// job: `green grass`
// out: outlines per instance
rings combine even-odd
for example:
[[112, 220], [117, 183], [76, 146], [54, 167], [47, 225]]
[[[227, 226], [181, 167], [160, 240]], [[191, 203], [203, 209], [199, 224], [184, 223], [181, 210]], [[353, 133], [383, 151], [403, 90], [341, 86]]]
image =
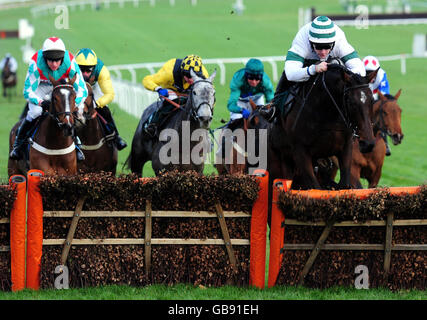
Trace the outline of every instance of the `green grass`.
[[[55, 30], [54, 23], [57, 15], [49, 15], [37, 18], [31, 16], [28, 8], [0, 11], [0, 29], [16, 29], [20, 18], [27, 18], [35, 28], [33, 47], [40, 48], [45, 37], [55, 35], [61, 37], [70, 51], [74, 53], [81, 47], [92, 47], [107, 65], [165, 61], [174, 57], [181, 57], [193, 53], [198, 54], [203, 58], [265, 56], [285, 55], [298, 28], [298, 7], [308, 8], [314, 5], [314, 1], [244, 0], [246, 8], [244, 15], [239, 16], [232, 12], [232, 0], [199, 0], [197, 6], [192, 7], [188, 1], [178, 0], [173, 8], [167, 0], [160, 0], [154, 8], [143, 2], [137, 9], [131, 3], [120, 8], [114, 3], [109, 10], [92, 11], [88, 6], [85, 11], [70, 11], [70, 30]], [[396, 293], [381, 289], [359, 290], [344, 288], [334, 288], [326, 290], [311, 290], [303, 288], [281, 287], [263, 290], [230, 287], [201, 289], [186, 285], [168, 287], [157, 285], [141, 288], [114, 286], [104, 288], [72, 289], [60, 292], [53, 290], [35, 292], [26, 290], [18, 293], [0, 293], [0, 299], [217, 299], [426, 299], [426, 291], [404, 291]], [[426, 80], [427, 68], [426, 59], [408, 59], [407, 64], [407, 74], [401, 75], [399, 61], [381, 62], [387, 72], [393, 95], [402, 87], [402, 94], [398, 102], [403, 109], [402, 124], [405, 137], [401, 145], [392, 147], [392, 156], [385, 159], [380, 186], [407, 186], [423, 184], [426, 180], [427, 164], [427, 138], [425, 122], [427, 115], [425, 104], [427, 100]], [[348, 40], [356, 49], [361, 57], [368, 55], [381, 56], [411, 52], [413, 35], [417, 33], [425, 33], [425, 25], [405, 26], [380, 26], [362, 30], [350, 27], [344, 28]], [[8, 51], [19, 59], [19, 78], [18, 95], [9, 103], [0, 96], [0, 151], [0, 181], [7, 182], [8, 136], [25, 103], [21, 93], [27, 68], [22, 64], [20, 48], [25, 42], [17, 39], [0, 39], [0, 58]], [[220, 127], [222, 118], [228, 120], [229, 116], [226, 106], [229, 93], [228, 85], [233, 74], [242, 65], [227, 65], [227, 84], [223, 86], [216, 80], [216, 103], [212, 128]], [[139, 119], [129, 115], [112, 103], [111, 108], [122, 137], [130, 144]], [[315, 1], [317, 13], [344, 13], [338, 1]], [[119, 153], [118, 172], [129, 173], [121, 167], [130, 151], [129, 147]], [[153, 175], [149, 162], [146, 166], [145, 175]], [[207, 166], [206, 173], [216, 173], [212, 166]], [[140, 71], [138, 75], [140, 81], [147, 71]], [[271, 76], [271, 67], [266, 63], [266, 70]], [[214, 67], [208, 65], [208, 71], [212, 72]], [[283, 69], [283, 64], [278, 66], [279, 70]]]
[[427, 300], [427, 291], [408, 290], [393, 292], [387, 289], [380, 288], [380, 289], [359, 290], [354, 288], [336, 287], [321, 290], [319, 289], [310, 289], [302, 287], [291, 287], [279, 286], [262, 290], [254, 288], [242, 288], [230, 286], [215, 288], [195, 287], [191, 285], [180, 284], [175, 286], [155, 285], [140, 287], [119, 286], [115, 285], [102, 287], [61, 290], [42, 290], [36, 291], [28, 289], [14, 293], [8, 292], [0, 292], [0, 300], [85, 300], [89, 299], [100, 300], [216, 300], [285, 300], [289, 299], [298, 300]]

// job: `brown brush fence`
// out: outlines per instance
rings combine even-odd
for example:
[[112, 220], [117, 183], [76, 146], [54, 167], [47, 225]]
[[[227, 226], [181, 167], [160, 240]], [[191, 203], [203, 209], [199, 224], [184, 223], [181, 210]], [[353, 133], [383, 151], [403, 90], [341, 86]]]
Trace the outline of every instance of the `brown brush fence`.
[[[269, 253], [277, 258], [271, 269], [276, 269], [276, 274], [270, 274], [269, 285], [303, 285], [314, 288], [327, 288], [333, 286], [355, 286], [357, 266], [366, 266], [368, 271], [369, 287], [387, 287], [393, 290], [404, 289], [426, 289], [427, 279], [427, 186], [403, 188], [371, 189], [333, 192], [313, 191], [302, 192], [294, 191], [279, 191], [276, 198], [277, 212], [280, 212], [276, 228], [281, 235], [281, 243], [273, 244], [274, 252]], [[281, 186], [279, 181], [276, 186]]]
[[255, 177], [247, 176], [200, 176], [192, 172], [184, 173], [171, 172], [157, 178], [139, 179], [131, 175], [116, 177], [104, 174], [69, 177], [51, 177], [41, 178], [39, 186], [43, 201], [43, 253], [41, 261], [40, 288], [52, 288], [58, 275], [55, 270], [58, 265], [68, 266], [70, 288], [116, 284], [136, 285], [190, 283], [195, 285], [220, 286], [227, 284], [246, 286], [249, 282], [250, 226], [252, 205], [258, 196], [259, 186]]

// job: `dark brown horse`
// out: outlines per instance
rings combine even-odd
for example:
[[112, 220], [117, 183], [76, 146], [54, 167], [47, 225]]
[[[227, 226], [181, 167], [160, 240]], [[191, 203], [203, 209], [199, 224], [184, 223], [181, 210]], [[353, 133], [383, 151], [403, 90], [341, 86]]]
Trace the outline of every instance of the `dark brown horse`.
[[113, 173], [115, 176], [118, 157], [118, 152], [114, 141], [114, 133], [107, 135], [101, 122], [105, 120], [100, 117], [95, 108], [95, 100], [92, 87], [89, 83], [85, 83], [88, 90], [88, 96], [85, 101], [83, 114], [84, 118], [83, 123], [77, 122], [76, 125], [76, 132], [81, 141], [81, 148], [83, 151], [85, 156], [85, 160], [78, 162], [78, 171], [84, 173], [104, 171]]
[[384, 162], [386, 146], [382, 136], [386, 135], [390, 136], [394, 145], [399, 145], [404, 137], [401, 126], [401, 116], [402, 110], [398, 104], [397, 101], [401, 93], [400, 89], [395, 96], [389, 95], [382, 95], [379, 91], [379, 100], [374, 103], [373, 111], [374, 134], [376, 138], [376, 143], [372, 152], [362, 154], [358, 149], [358, 142], [356, 141], [353, 148], [353, 155], [351, 167], [351, 183], [354, 188], [363, 188], [359, 178], [365, 178], [369, 184], [369, 188], [375, 188], [378, 184], [381, 176], [383, 163]]
[[[28, 169], [37, 169], [41, 170], [47, 175], [72, 175], [77, 173], [77, 164], [75, 146], [73, 139], [74, 129], [74, 120], [77, 109], [75, 102], [76, 94], [73, 87], [76, 76], [70, 80], [65, 84], [55, 81], [51, 76], [49, 79], [53, 85], [53, 90], [51, 96], [51, 102], [49, 110], [39, 118], [39, 125], [30, 143], [28, 163], [23, 160], [18, 161], [9, 159], [8, 168], [8, 172], [9, 176], [16, 174], [26, 174]], [[22, 120], [11, 129], [9, 142], [11, 151], [16, 135], [16, 131]]]
[[10, 67], [9, 59], [7, 57], [7, 60], [2, 71], [2, 73], [1, 78], [2, 76], [3, 96], [8, 98], [10, 102], [12, 95], [12, 90], [14, 90], [14, 94], [16, 95], [16, 90], [17, 78], [16, 73], [11, 72]]
[[293, 180], [292, 189], [319, 189], [320, 185], [314, 173], [313, 165], [317, 159], [335, 156], [339, 159], [340, 175], [339, 188], [351, 188], [350, 171], [354, 138], [358, 137], [360, 151], [364, 153], [371, 151], [375, 142], [370, 117], [372, 111], [373, 95], [367, 84], [376, 75], [376, 71], [365, 78], [354, 74], [341, 65], [335, 64], [328, 64], [328, 71], [316, 75], [303, 84], [291, 110], [286, 116], [282, 114], [275, 121], [269, 133], [269, 145], [268, 152], [269, 174], [271, 182], [278, 178]]

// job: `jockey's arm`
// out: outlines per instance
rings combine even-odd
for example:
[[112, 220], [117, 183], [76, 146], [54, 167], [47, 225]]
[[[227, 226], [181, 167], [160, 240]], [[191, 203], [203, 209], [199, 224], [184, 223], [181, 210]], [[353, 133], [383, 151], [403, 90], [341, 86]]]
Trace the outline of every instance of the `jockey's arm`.
[[239, 71], [234, 74], [232, 79], [230, 83], [230, 94], [229, 99], [227, 105], [228, 110], [231, 112], [235, 113], [239, 113], [243, 112], [241, 107], [237, 105], [237, 103], [242, 93], [241, 88], [243, 84], [244, 83], [241, 82], [246, 81], [242, 72], [240, 71]]
[[390, 88], [388, 80], [385, 71], [384, 74], [381, 80], [380, 85], [378, 89], [380, 90], [382, 94], [390, 94]]
[[28, 102], [33, 104], [35, 105], [39, 105], [42, 103], [43, 99], [36, 94], [36, 91], [40, 82], [40, 75], [38, 71], [37, 72], [37, 67], [36, 63], [32, 60], [31, 60], [27, 73], [26, 78], [24, 83], [24, 87], [23, 91], [24, 97]]
[[103, 107], [109, 104], [113, 101], [115, 94], [110, 76], [110, 74], [108, 70], [105, 66], [103, 66], [99, 75], [98, 80], [98, 84], [103, 94], [103, 96], [99, 98], [96, 102], [98, 107], [102, 108]]
[[264, 95], [265, 95], [266, 103], [268, 103], [273, 99], [274, 95], [274, 87], [270, 79], [266, 73], [264, 71], [263, 79]]
[[80, 113], [83, 113], [83, 109], [84, 103], [88, 95], [88, 93], [85, 81], [80, 69], [75, 60], [73, 59], [71, 62], [71, 67], [70, 76], [72, 79], [76, 73], [78, 75], [77, 76], [73, 86], [76, 92], [76, 97], [75, 101], [77, 108], [78, 108]]
[[[309, 76], [315, 75], [315, 65], [312, 65], [308, 67], [303, 67], [303, 61], [297, 60], [292, 60], [287, 57], [285, 64], [284, 71], [288, 80], [290, 81], [297, 82], [301, 82], [306, 81], [311, 77]], [[288, 55], [289, 57], [289, 52]]]
[[150, 75], [145, 76], [142, 81], [143, 86], [148, 90], [155, 91], [161, 88], [169, 89], [173, 89], [173, 85], [174, 81], [173, 76], [173, 70], [174, 64], [176, 59], [171, 59], [163, 65], [161, 69], [157, 73]]

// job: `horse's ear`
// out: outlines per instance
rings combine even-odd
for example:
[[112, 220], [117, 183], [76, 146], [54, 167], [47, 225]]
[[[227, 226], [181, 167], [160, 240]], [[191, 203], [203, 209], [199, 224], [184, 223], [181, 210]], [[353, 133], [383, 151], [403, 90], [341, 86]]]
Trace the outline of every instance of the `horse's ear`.
[[200, 78], [194, 71], [193, 69], [190, 69], [190, 74], [192, 79], [194, 79], [194, 81], [198, 81]]
[[69, 84], [72, 85], [73, 85], [76, 80], [77, 76], [77, 74], [76, 72], [72, 79], [69, 79]]
[[401, 93], [401, 90], [403, 89], [399, 89], [399, 90], [394, 97], [395, 97], [396, 101], [398, 99]]
[[215, 69], [213, 73], [209, 76], [208, 81], [212, 83], [213, 83], [213, 81], [215, 77], [217, 72], [216, 69]]
[[249, 102], [252, 108], [252, 110], [256, 110], [258, 107], [255, 103], [251, 98], [249, 98]]
[[378, 90], [378, 96], [380, 99], [381, 100], [385, 101], [388, 99], [380, 92], [382, 91]]
[[352, 79], [351, 75], [344, 71], [343, 70], [344, 77], [344, 81], [348, 83], [351, 83]]
[[49, 80], [52, 84], [54, 88], [55, 87], [59, 85], [60, 84], [58, 80], [57, 82], [49, 73], [48, 75]]
[[371, 83], [372, 80], [375, 79], [380, 68], [377, 69], [369, 74], [369, 75], [366, 76], [367, 82], [367, 83]]

